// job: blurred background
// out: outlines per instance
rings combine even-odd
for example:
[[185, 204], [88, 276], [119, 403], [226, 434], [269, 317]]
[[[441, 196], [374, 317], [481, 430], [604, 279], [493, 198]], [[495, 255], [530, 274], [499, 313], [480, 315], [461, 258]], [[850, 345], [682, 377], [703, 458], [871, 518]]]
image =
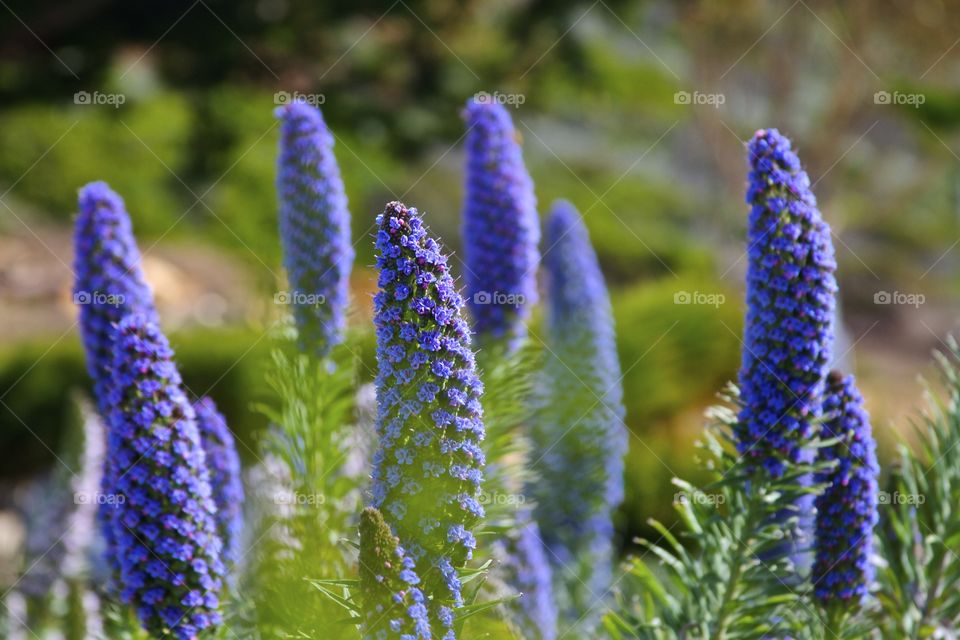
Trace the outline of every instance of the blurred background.
[[[71, 393], [88, 388], [71, 297], [71, 225], [81, 184], [104, 179], [125, 197], [163, 317], [190, 388], [213, 395], [241, 440], [241, 453], [252, 461], [263, 419], [248, 408], [264, 391], [261, 367], [283, 282], [275, 217], [276, 106], [299, 95], [320, 106], [333, 131], [352, 210], [357, 253], [354, 325], [366, 324], [373, 286], [371, 224], [388, 199], [419, 207], [452, 252], [459, 251], [464, 127], [459, 113], [467, 98], [483, 90], [510, 107], [543, 213], [554, 198], [567, 197], [582, 210], [613, 293], [632, 442], [620, 526], [623, 543], [646, 531], [647, 516], [672, 521], [670, 477], [697, 477], [694, 446], [704, 410], [724, 383], [737, 375], [743, 314], [745, 142], [757, 128], [776, 127], [794, 140], [833, 232], [839, 263], [843, 333], [836, 355], [839, 367], [858, 373], [884, 457], [921, 406], [920, 375], [931, 375], [930, 354], [957, 325], [960, 285], [960, 14], [946, 0], [917, 2], [522, 0], [300, 2], [292, 0], [159, 2], [0, 0], [0, 557], [7, 557], [23, 538], [14, 511], [19, 488], [51, 466], [71, 424]], [[372, 340], [362, 354], [368, 373], [374, 365]], [[12, 576], [4, 563], [0, 585]]]

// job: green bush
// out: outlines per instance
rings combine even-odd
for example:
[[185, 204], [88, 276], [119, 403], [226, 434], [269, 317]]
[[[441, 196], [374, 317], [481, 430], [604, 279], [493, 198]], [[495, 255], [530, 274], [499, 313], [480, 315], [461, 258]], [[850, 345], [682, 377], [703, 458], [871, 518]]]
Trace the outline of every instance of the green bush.
[[[738, 369], [742, 320], [741, 296], [716, 280], [668, 277], [614, 293], [613, 301], [627, 412], [626, 422], [631, 434], [631, 445], [626, 466], [626, 496], [623, 509], [624, 530], [632, 534], [647, 530], [645, 521], [649, 516], [672, 524], [676, 515], [670, 507], [675, 490], [670, 483], [672, 476], [700, 478], [693, 445], [701, 430], [703, 418], [689, 408], [709, 406], [727, 381], [734, 380]], [[677, 304], [674, 297], [685, 293], [693, 300], [694, 294], [725, 296], [722, 304]]]
[[49, 216], [68, 222], [76, 210], [77, 190], [85, 183], [95, 180], [105, 180], [127, 200], [137, 233], [156, 235], [165, 233], [192, 201], [174, 175], [184, 175], [188, 158], [191, 112], [186, 98], [172, 94], [158, 94], [143, 102], [131, 100], [118, 109], [91, 105], [55, 106], [32, 104], [3, 111], [4, 125], [0, 130], [0, 180], [7, 184], [16, 184], [16, 197]]

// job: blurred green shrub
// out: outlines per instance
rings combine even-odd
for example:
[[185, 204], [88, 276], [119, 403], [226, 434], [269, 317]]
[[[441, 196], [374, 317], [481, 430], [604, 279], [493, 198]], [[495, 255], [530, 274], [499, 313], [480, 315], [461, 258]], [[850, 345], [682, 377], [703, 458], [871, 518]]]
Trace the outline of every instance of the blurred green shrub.
[[669, 524], [676, 518], [671, 506], [675, 491], [670, 482], [672, 476], [699, 479], [694, 443], [704, 422], [698, 409], [710, 405], [727, 381], [734, 380], [738, 369], [742, 326], [741, 295], [715, 279], [669, 276], [614, 293], [613, 301], [627, 412], [626, 422], [631, 434], [631, 446], [626, 467], [626, 498], [622, 509], [623, 529], [632, 535], [647, 530], [645, 519], [652, 517]]
[[[630, 176], [616, 183], [618, 175], [613, 168], [600, 169], [597, 163], [576, 164], [570, 168], [589, 188], [555, 163], [534, 172], [541, 216], [545, 216], [553, 200], [564, 197], [574, 203], [582, 213], [606, 277], [610, 284], [627, 283], [668, 275], [672, 272], [709, 273], [714, 265], [714, 250], [705, 242], [699, 243], [690, 231], [705, 222], [697, 219], [698, 208], [690, 195], [677, 190], [667, 182], [660, 182], [650, 175]], [[614, 182], [617, 186], [604, 195], [605, 190]], [[596, 201], [602, 195], [602, 202]]]
[[137, 233], [164, 234], [192, 201], [186, 199], [186, 190], [173, 174], [183, 175], [188, 156], [191, 113], [188, 101], [181, 95], [163, 93], [142, 102], [131, 100], [119, 109], [98, 105], [51, 106], [47, 104], [30, 104], [3, 111], [4, 126], [0, 128], [0, 180], [15, 187], [16, 196], [50, 216], [66, 221], [76, 212], [77, 189], [91, 180], [105, 180], [126, 198]]
[[[90, 386], [78, 338], [69, 336], [52, 347], [44, 339], [0, 350], [0, 450], [11, 452], [0, 471], [0, 475], [8, 478], [33, 473], [43, 466], [55, 463], [53, 451], [60, 451], [67, 426], [76, 422], [70, 418], [74, 407], [69, 395], [77, 390], [89, 392]], [[250, 403], [264, 394], [262, 365], [271, 341], [258, 332], [247, 329], [205, 329], [172, 334], [171, 341], [188, 388], [195, 394], [213, 396], [238, 438], [240, 455], [248, 460], [252, 459], [256, 432], [262, 427], [262, 418], [250, 411]]]

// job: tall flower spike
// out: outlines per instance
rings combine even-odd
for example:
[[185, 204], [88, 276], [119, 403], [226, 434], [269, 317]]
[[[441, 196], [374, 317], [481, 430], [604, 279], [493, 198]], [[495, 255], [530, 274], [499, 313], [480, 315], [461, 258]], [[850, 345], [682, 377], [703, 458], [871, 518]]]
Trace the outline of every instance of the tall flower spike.
[[350, 218], [342, 179], [333, 153], [334, 139], [318, 109], [302, 102], [296, 102], [278, 108], [275, 113], [282, 120], [277, 183], [279, 202], [279, 228], [290, 289], [287, 301], [292, 304], [301, 349], [322, 356], [327, 354], [333, 345], [340, 342], [345, 328], [349, 293], [349, 279], [354, 257], [351, 241]]
[[243, 511], [244, 493], [241, 475], [241, 466], [234, 438], [224, 418], [211, 398], [205, 397], [194, 404], [194, 408], [202, 444], [205, 454], [212, 494], [216, 507], [217, 532], [223, 543], [223, 559], [229, 563], [237, 563], [241, 558], [241, 536], [243, 525]]
[[514, 343], [526, 335], [525, 321], [537, 300], [536, 274], [539, 261], [538, 246], [540, 235], [533, 184], [525, 167], [513, 123], [506, 109], [496, 102], [470, 99], [465, 110], [467, 163], [463, 230], [466, 264], [466, 285], [469, 305], [479, 340], [505, 338]]
[[738, 452], [751, 464], [763, 468], [774, 477], [780, 477], [790, 463], [811, 462], [814, 452], [808, 447], [813, 431], [812, 422], [819, 414], [824, 381], [832, 348], [836, 264], [828, 226], [821, 218], [808, 178], [788, 140], [774, 129], [757, 131], [749, 145], [749, 186], [746, 199], [751, 208], [748, 224], [747, 308], [744, 346], [739, 380], [743, 405], [736, 430]]
[[94, 396], [101, 414], [105, 416], [108, 408], [105, 403], [110, 376], [109, 370], [113, 354], [113, 327], [125, 316], [132, 313], [143, 314], [155, 323], [156, 317], [151, 289], [145, 281], [141, 266], [141, 257], [134, 238], [130, 221], [122, 199], [103, 182], [93, 182], [84, 186], [79, 193], [79, 215], [76, 221], [74, 240], [74, 301], [79, 307], [79, 321], [82, 341], [86, 352], [87, 369], [94, 382]]
[[378, 368], [376, 383], [378, 408], [377, 429], [380, 441], [373, 462], [373, 501], [414, 562], [423, 581], [422, 590], [430, 602], [431, 618], [440, 622], [433, 633], [438, 637], [452, 637], [452, 608], [463, 604], [457, 568], [470, 558], [476, 543], [470, 528], [485, 514], [478, 500], [485, 456], [479, 444], [484, 437], [480, 397], [482, 392], [470, 343], [470, 328], [461, 316], [462, 298], [457, 292], [439, 243], [429, 236], [417, 211], [393, 201], [377, 219], [376, 247], [380, 289], [374, 299]]
[[[548, 301], [546, 319], [548, 354], [540, 387], [541, 404], [531, 432], [540, 480], [529, 489], [535, 499], [535, 515], [555, 566], [554, 576], [559, 585], [557, 592], [569, 594], [569, 602], [560, 602], [561, 615], [575, 621], [595, 607], [596, 597], [609, 591], [612, 567], [612, 513], [623, 499], [623, 460], [627, 447], [622, 390], [611, 307], [604, 279], [585, 227], [576, 209], [566, 201], [554, 203], [547, 227], [546, 242], [551, 248], [544, 260], [548, 276]], [[588, 615], [582, 624], [590, 625], [596, 620]]]
[[421, 583], [413, 561], [405, 552], [377, 509], [368, 507], [361, 512], [360, 527], [360, 582], [363, 612], [362, 617], [362, 639], [367, 640], [413, 640], [420, 639], [429, 640], [432, 635], [423, 593], [416, 585]]
[[115, 462], [115, 484], [109, 494], [118, 497], [111, 521], [121, 573], [121, 601], [133, 606], [144, 628], [154, 635], [190, 639], [221, 622], [218, 598], [225, 569], [220, 559], [222, 543], [216, 532], [215, 511], [206, 463], [193, 408], [187, 399], [168, 342], [155, 324], [136, 314], [125, 319], [117, 326], [110, 396], [111, 409], [107, 456]]
[[[74, 239], [74, 301], [79, 307], [79, 321], [82, 342], [85, 350], [87, 370], [94, 383], [94, 396], [100, 415], [107, 421], [109, 409], [110, 368], [113, 356], [113, 333], [115, 325], [125, 316], [132, 313], [141, 314], [154, 322], [158, 321], [152, 295], [141, 268], [141, 258], [123, 200], [103, 182], [93, 182], [84, 186], [79, 193], [79, 214], [76, 221]], [[106, 563], [114, 577], [119, 574], [119, 566], [114, 555], [115, 545], [107, 522], [112, 506], [102, 502], [98, 507], [97, 521], [105, 542], [104, 548]], [[108, 458], [104, 462], [101, 491], [108, 494], [114, 481], [112, 461]]]
[[878, 520], [878, 492], [877, 479], [879, 471], [869, 417], [863, 406], [863, 399], [852, 376], [845, 377], [834, 370], [828, 377], [823, 406], [825, 420], [822, 434], [825, 439], [839, 439], [836, 444], [820, 449], [821, 460], [837, 462], [833, 469], [817, 474], [817, 482], [827, 484], [827, 488], [816, 500], [816, 551], [812, 577], [816, 598], [827, 607], [835, 605], [846, 608], [859, 603], [866, 595], [874, 573], [869, 558], [873, 540], [873, 530]]

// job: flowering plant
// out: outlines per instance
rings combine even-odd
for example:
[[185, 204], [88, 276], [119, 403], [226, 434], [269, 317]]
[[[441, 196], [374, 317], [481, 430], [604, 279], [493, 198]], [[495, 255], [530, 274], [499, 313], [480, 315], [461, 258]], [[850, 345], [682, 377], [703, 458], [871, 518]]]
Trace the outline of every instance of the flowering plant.
[[[332, 150], [334, 137], [318, 109], [299, 100], [282, 107], [278, 170], [279, 226], [291, 302], [271, 331], [274, 347], [265, 369], [265, 395], [253, 405], [266, 422], [256, 445], [244, 455], [214, 400], [188, 387], [161, 324], [124, 203], [104, 182], [82, 188], [75, 234], [75, 299], [94, 402], [80, 401], [83, 443], [76, 476], [50, 475], [26, 520], [37, 529], [61, 520], [80, 530], [45, 551], [29, 544], [26, 558], [41, 569], [5, 600], [10, 612], [27, 600], [27, 624], [60, 637], [159, 638], [341, 638], [383, 640], [455, 640], [459, 638], [776, 638], [955, 637], [960, 629], [960, 602], [949, 589], [960, 576], [960, 559], [952, 550], [960, 522], [960, 379], [955, 342], [941, 358], [948, 398], [933, 400], [918, 432], [918, 453], [904, 445], [883, 493], [867, 403], [851, 376], [832, 369], [837, 283], [832, 237], [792, 143], [775, 129], [760, 129], [748, 145], [746, 318], [740, 374], [709, 414], [701, 441], [703, 481], [674, 480], [679, 530], [653, 521], [659, 540], [638, 542], [645, 553], [618, 560], [617, 518], [629, 445], [614, 318], [606, 281], [585, 220], [571, 202], [558, 201], [547, 211], [543, 244], [532, 182], [510, 117], [501, 104], [475, 100], [466, 105], [465, 263], [456, 266], [440, 238], [428, 229], [429, 214], [395, 201], [375, 216], [376, 290], [371, 321], [350, 328], [349, 280], [354, 254], [344, 184]], [[70, 489], [86, 498], [64, 509]], [[8, 637], [18, 630], [12, 614], [4, 622]], [[375, 341], [375, 359], [360, 356]]]

